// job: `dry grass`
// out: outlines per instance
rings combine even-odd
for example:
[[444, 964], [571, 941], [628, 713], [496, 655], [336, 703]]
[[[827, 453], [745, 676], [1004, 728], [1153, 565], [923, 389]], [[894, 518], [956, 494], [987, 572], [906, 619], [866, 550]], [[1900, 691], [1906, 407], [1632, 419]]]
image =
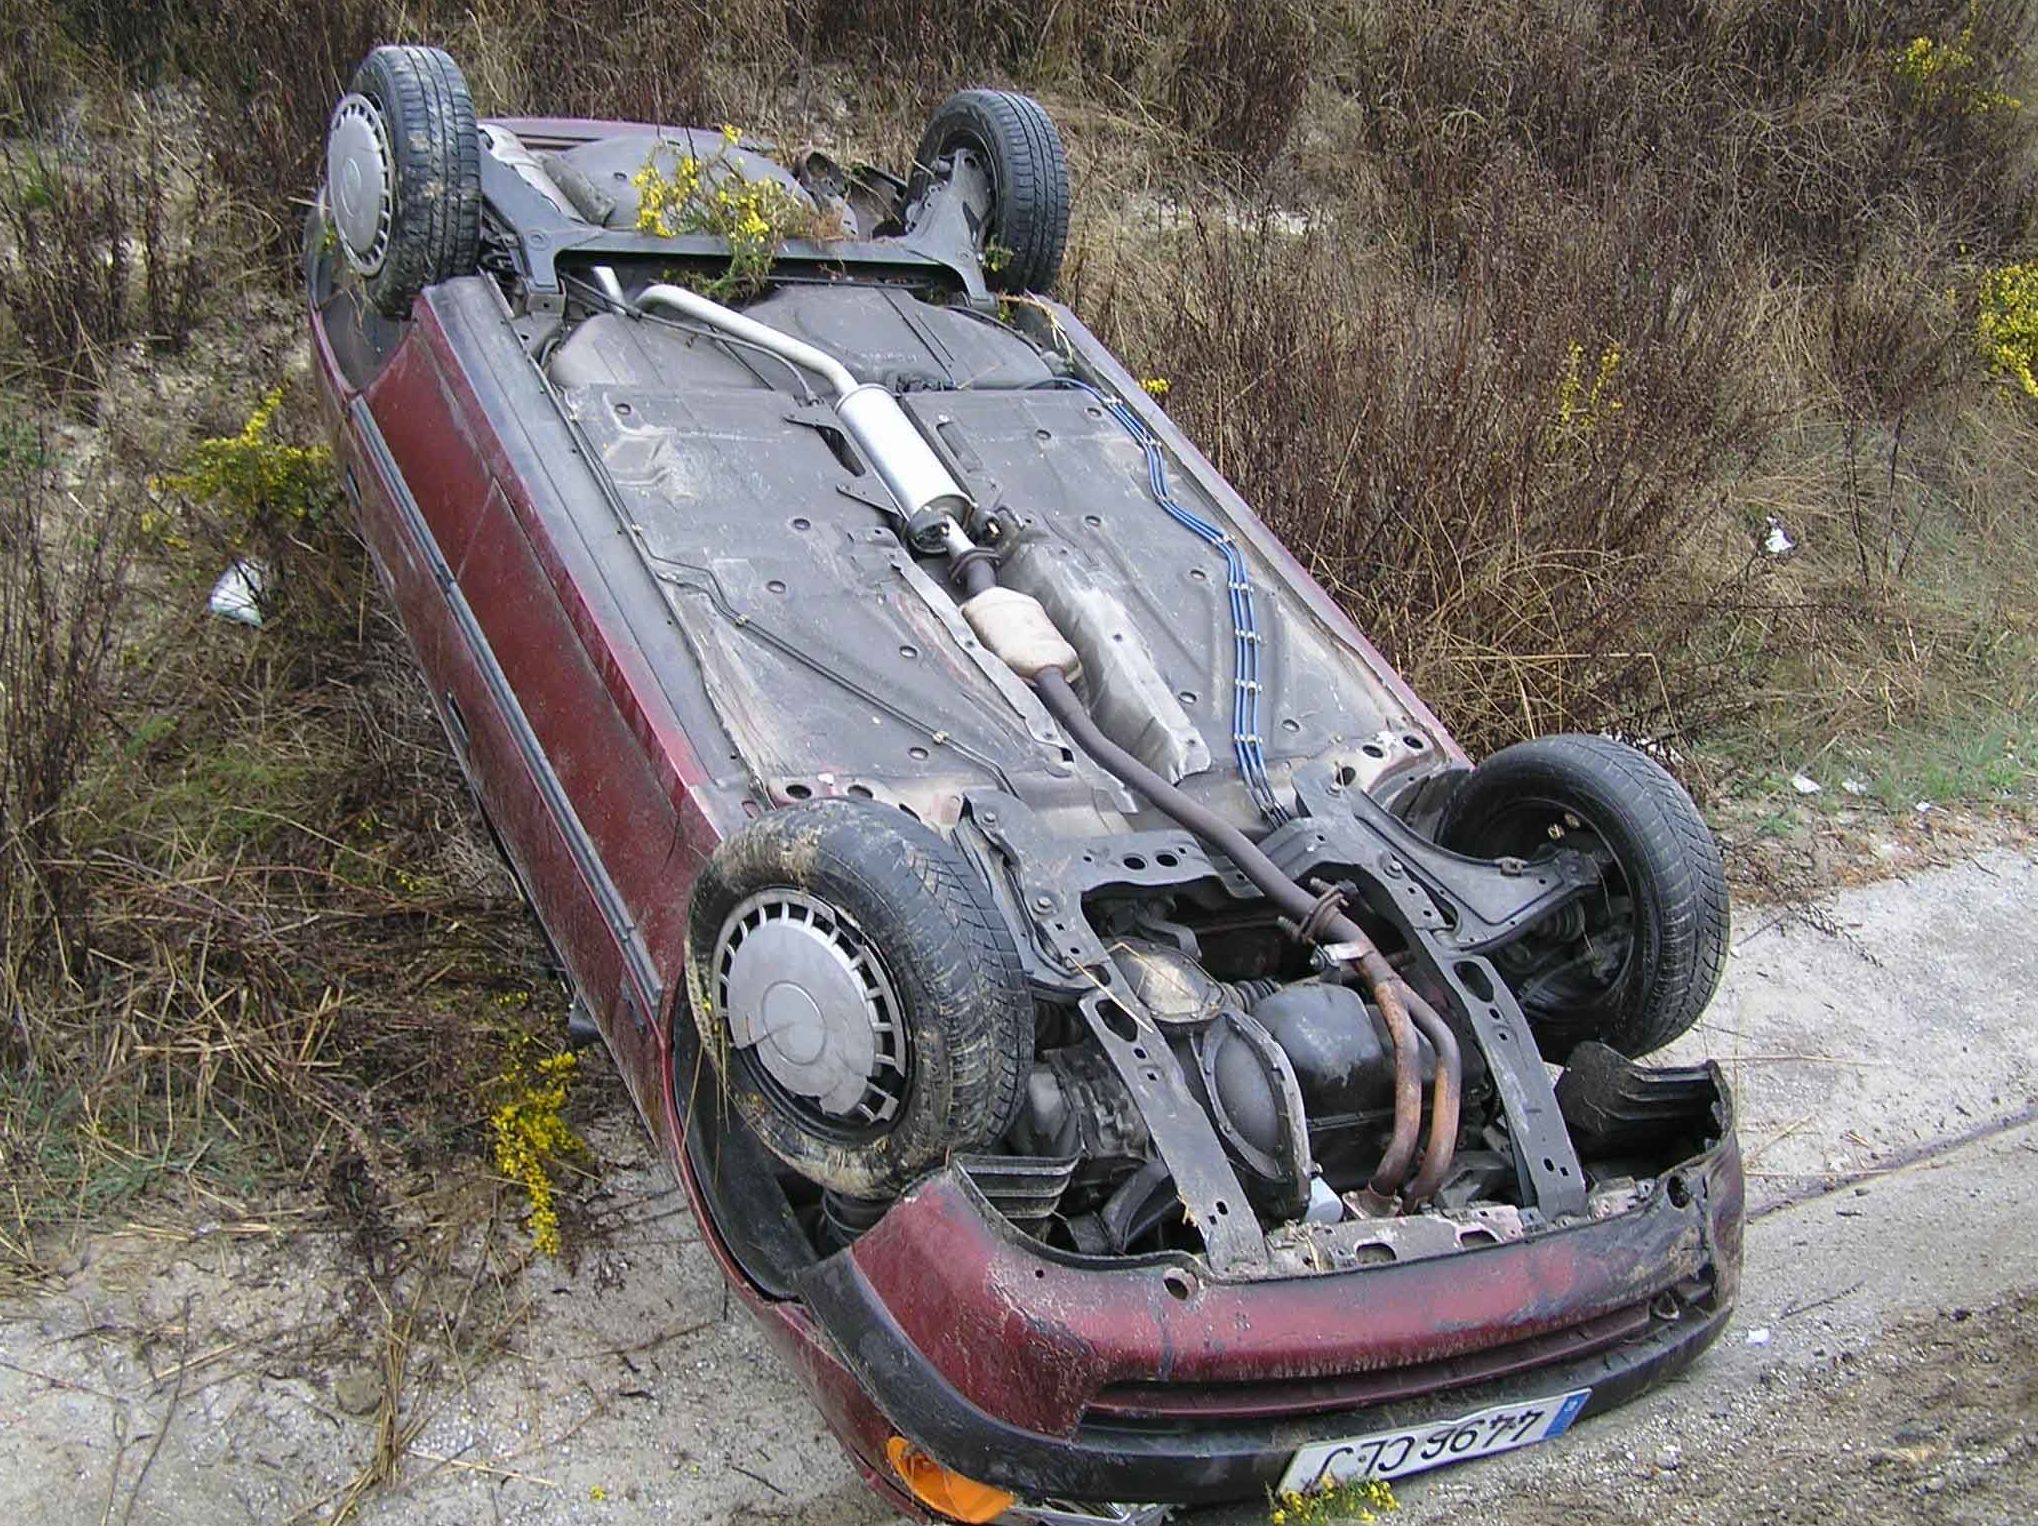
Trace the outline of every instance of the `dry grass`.
[[[242, 505], [168, 501], [145, 483], [160, 474], [104, 434], [96, 441], [106, 478], [80, 484], [70, 513], [51, 505], [52, 462], [7, 497], [8, 523], [32, 522], [70, 549], [60, 572], [11, 543], [7, 664], [9, 1028], [0, 1041], [9, 1083], [0, 1107], [8, 1192], [0, 1202], [0, 1239], [25, 1262], [52, 1224], [96, 1218], [148, 1194], [228, 1202], [278, 1173], [327, 1188], [337, 1208], [403, 1201], [432, 1169], [453, 1158], [483, 1170], [482, 1094], [512, 1033], [552, 1032], [562, 1013], [541, 941], [486, 843], [357, 540], [335, 514], [262, 519]], [[261, 632], [218, 620], [203, 607], [212, 579], [232, 554], [262, 559], [281, 592]]]
[[132, 534], [112, 497], [88, 482], [84, 496], [66, 495], [54, 467], [46, 434], [8, 420], [0, 439], [0, 731], [6, 745], [0, 776], [0, 910], [6, 931], [0, 954], [0, 993], [8, 1003], [10, 1023], [0, 1053], [28, 1052], [34, 1038], [34, 992], [51, 980], [73, 976], [85, 954], [84, 889], [74, 871], [66, 807], [72, 786], [95, 748], [110, 689], [130, 570]]

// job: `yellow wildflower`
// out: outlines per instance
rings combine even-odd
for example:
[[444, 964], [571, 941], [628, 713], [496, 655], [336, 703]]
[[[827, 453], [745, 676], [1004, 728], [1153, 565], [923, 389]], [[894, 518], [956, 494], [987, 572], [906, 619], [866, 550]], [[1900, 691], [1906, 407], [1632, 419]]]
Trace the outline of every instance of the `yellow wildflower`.
[[1926, 107], [1949, 105], [1957, 112], [1977, 115], [1995, 111], [2021, 111], [2023, 101], [2000, 90], [1975, 85], [1966, 77], [1976, 68], [1977, 58], [1972, 50], [1974, 26], [1972, 20], [1952, 43], [1941, 43], [1928, 36], [1918, 36], [1890, 57], [1890, 68], [1895, 77], [1906, 86], [1914, 103]]
[[2031, 397], [2038, 398], [2038, 375], [2034, 375], [2034, 365], [2038, 365], [2038, 262], [1986, 269], [1981, 277], [1977, 319], [1977, 337], [1983, 356], [1992, 369], [2016, 382]]
[[816, 213], [775, 178], [750, 179], [726, 156], [742, 137], [739, 128], [724, 123], [720, 147], [706, 162], [687, 154], [675, 157], [667, 170], [660, 155], [672, 156], [671, 147], [662, 144], [631, 178], [639, 194], [638, 230], [662, 237], [703, 234], [721, 237], [729, 244], [729, 271], [706, 288], [712, 294], [748, 294], [763, 286], [780, 245], [789, 237], [810, 236], [816, 231]]
[[1555, 401], [1555, 416], [1548, 440], [1553, 451], [1575, 442], [1623, 410], [1623, 402], [1612, 390], [1625, 356], [1618, 342], [1608, 342], [1600, 352], [1589, 383], [1585, 378], [1585, 347], [1575, 340], [1568, 345], [1565, 370], [1559, 381]]
[[489, 1120], [498, 1171], [523, 1188], [528, 1202], [527, 1221], [534, 1247], [543, 1254], [557, 1255], [562, 1248], [555, 1199], [554, 1170], [564, 1158], [585, 1153], [586, 1146], [563, 1119], [569, 1081], [577, 1064], [577, 1056], [569, 1051], [531, 1062], [529, 1039], [521, 1036], [512, 1043], [506, 1068], [497, 1083], [505, 1098], [492, 1112]]

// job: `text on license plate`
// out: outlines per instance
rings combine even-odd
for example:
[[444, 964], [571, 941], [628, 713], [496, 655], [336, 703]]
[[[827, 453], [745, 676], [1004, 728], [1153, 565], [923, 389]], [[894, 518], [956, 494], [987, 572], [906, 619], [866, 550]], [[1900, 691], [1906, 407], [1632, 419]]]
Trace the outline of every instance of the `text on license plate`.
[[1305, 1492], [1334, 1483], [1396, 1478], [1452, 1463], [1512, 1450], [1561, 1435], [1581, 1412], [1591, 1392], [1587, 1388], [1552, 1397], [1497, 1406], [1453, 1420], [1307, 1446], [1296, 1453], [1282, 1479], [1279, 1490]]

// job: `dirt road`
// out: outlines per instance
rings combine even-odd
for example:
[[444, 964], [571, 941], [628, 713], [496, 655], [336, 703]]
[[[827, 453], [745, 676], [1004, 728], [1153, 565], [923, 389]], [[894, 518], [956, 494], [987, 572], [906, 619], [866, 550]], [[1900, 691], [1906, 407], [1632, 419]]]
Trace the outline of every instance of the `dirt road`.
[[[1681, 1382], [1544, 1448], [1403, 1485], [1402, 1521], [2025, 1521], [2038, 1512], [2038, 1123], [2038, 859], [2002, 850], [1952, 868], [1844, 893], [1809, 916], [1744, 912], [1725, 992], [1678, 1054], [1717, 1054], [1738, 1086], [1754, 1211], [1742, 1313], [1713, 1353]], [[606, 1163], [603, 1248], [570, 1274], [545, 1261], [505, 1282], [473, 1269], [446, 1308], [502, 1307], [502, 1341], [463, 1343], [393, 1329], [335, 1233], [291, 1230], [288, 1204], [262, 1221], [100, 1236], [80, 1247], [59, 1286], [0, 1306], [0, 1518], [58, 1523], [271, 1521], [326, 1512], [355, 1495], [361, 1522], [856, 1523], [883, 1520], [789, 1378], [725, 1299], [678, 1197], [618, 1105], [593, 1134]], [[1264, 1509], [1202, 1515], [1208, 1524], [1264, 1520]]]

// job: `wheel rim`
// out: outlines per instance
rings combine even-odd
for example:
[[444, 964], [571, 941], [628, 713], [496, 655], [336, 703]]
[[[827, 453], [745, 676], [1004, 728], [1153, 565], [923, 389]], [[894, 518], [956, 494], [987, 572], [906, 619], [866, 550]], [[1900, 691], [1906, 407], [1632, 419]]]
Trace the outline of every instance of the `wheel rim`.
[[789, 888], [773, 888], [745, 898], [725, 919], [714, 953], [717, 1004], [728, 1032], [733, 1060], [775, 1107], [808, 1132], [839, 1140], [865, 1139], [887, 1131], [904, 1105], [911, 1060], [901, 1006], [889, 973], [862, 930], [848, 915], [809, 894]]
[[1571, 804], [1542, 797], [1512, 801], [1506, 810], [1486, 820], [1472, 837], [1483, 857], [1517, 857], [1532, 863], [1567, 849], [1586, 853], [1600, 868], [1600, 887], [1538, 922], [1492, 956], [1525, 1012], [1555, 1017], [1602, 1010], [1618, 1001], [1638, 955], [1635, 895], [1626, 874], [1590, 815]]
[[328, 133], [326, 180], [333, 223], [349, 265], [362, 275], [375, 275], [386, 261], [391, 233], [393, 160], [384, 114], [367, 97], [351, 92], [336, 107]]

